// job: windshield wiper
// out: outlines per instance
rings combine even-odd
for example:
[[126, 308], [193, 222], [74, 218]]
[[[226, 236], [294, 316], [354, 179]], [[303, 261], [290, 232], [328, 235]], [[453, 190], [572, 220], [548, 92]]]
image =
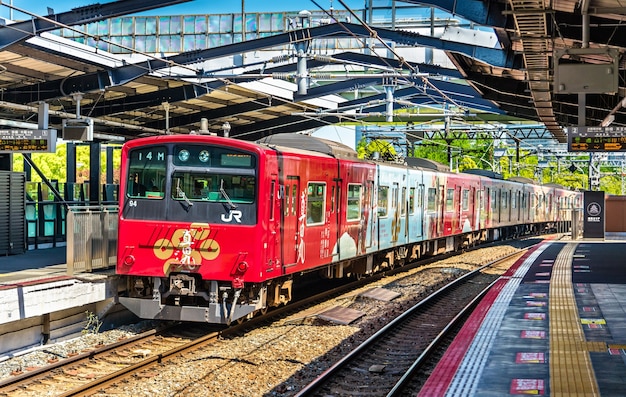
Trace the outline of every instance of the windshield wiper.
[[237, 207], [237, 205], [232, 202], [232, 201], [226, 192], [223, 187], [224, 183], [224, 181], [225, 180], [221, 179], [220, 186], [220, 192], [228, 203], [230, 205], [231, 209], [236, 209]]
[[188, 206], [193, 206], [193, 203], [189, 200], [184, 191], [181, 187], [180, 189], [180, 179], [177, 179], [177, 184], [176, 189], [178, 197], [181, 197], [185, 201]]

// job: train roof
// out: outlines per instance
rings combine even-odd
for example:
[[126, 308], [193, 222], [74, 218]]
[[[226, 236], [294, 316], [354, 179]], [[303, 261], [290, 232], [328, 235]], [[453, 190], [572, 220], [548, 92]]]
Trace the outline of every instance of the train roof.
[[302, 134], [294, 133], [280, 133], [268, 136], [256, 141], [256, 143], [263, 144], [270, 146], [279, 146], [322, 153], [337, 158], [358, 160], [357, 152], [351, 148], [343, 144], [333, 141]]
[[449, 172], [449, 168], [448, 166], [433, 160], [422, 158], [407, 157], [403, 159], [409, 167], [421, 168], [430, 169], [443, 172]]
[[482, 176], [487, 177], [494, 179], [504, 179], [502, 175], [493, 171], [489, 170], [479, 169], [467, 169], [462, 172], [464, 173]]

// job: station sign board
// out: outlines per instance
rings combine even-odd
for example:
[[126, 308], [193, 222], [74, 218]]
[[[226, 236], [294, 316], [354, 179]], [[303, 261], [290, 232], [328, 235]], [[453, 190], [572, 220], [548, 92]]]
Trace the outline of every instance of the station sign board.
[[626, 151], [626, 127], [618, 126], [610, 126], [606, 127], [596, 126], [576, 126], [567, 128], [568, 144], [568, 152], [621, 152]]
[[605, 192], [601, 191], [584, 191], [584, 209], [583, 232], [583, 238], [593, 238], [604, 239], [605, 235]]
[[0, 129], [0, 153], [45, 152], [53, 154], [56, 150], [57, 130], [53, 129], [34, 130], [26, 129]]

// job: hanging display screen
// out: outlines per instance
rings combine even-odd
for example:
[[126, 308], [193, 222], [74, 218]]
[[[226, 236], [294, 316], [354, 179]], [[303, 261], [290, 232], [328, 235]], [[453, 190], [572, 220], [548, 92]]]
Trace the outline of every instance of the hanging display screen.
[[30, 130], [15, 129], [11, 130], [0, 130], [0, 152], [8, 153], [21, 152], [43, 152], [52, 153], [56, 151], [56, 130], [52, 129], [48, 130]]

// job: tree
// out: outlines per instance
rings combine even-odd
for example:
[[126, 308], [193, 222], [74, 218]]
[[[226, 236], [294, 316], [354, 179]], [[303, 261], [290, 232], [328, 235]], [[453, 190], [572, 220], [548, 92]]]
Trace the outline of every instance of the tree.
[[374, 158], [375, 153], [379, 154], [380, 158], [384, 159], [388, 161], [392, 161], [396, 159], [397, 154], [395, 149], [391, 143], [384, 140], [380, 140], [378, 139], [372, 140], [368, 143], [364, 137], [357, 145], [357, 154], [359, 158], [371, 159]]
[[[61, 183], [65, 183], [67, 179], [66, 171], [67, 143], [58, 143], [56, 153], [32, 153], [31, 158], [36, 165], [42, 172], [48, 180], [56, 180]], [[89, 179], [90, 175], [90, 148], [86, 145], [78, 145], [76, 148], [76, 183], [83, 183]], [[120, 178], [120, 173], [121, 155], [120, 150], [113, 150], [113, 179], [114, 183], [118, 183]], [[24, 172], [23, 155], [17, 152], [13, 157], [13, 170], [17, 172]], [[100, 183], [106, 183], [106, 173], [103, 168], [106, 163], [106, 150], [101, 150], [101, 166], [103, 170], [100, 177]], [[42, 182], [41, 178], [36, 172], [32, 172], [31, 179], [34, 182]]]

